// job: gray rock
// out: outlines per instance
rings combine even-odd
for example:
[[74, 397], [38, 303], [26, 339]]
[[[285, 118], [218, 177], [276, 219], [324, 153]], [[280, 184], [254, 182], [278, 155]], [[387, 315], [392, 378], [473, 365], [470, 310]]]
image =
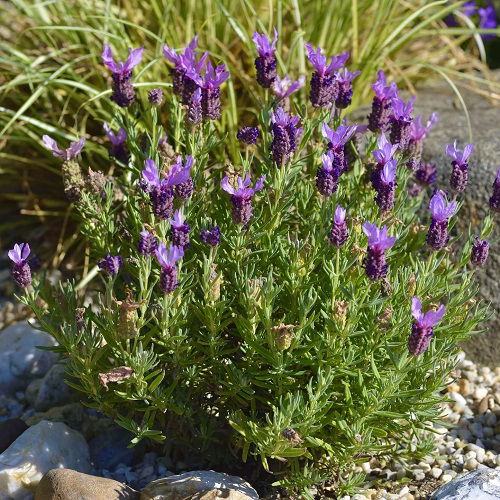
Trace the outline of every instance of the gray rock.
[[166, 477], [152, 482], [142, 490], [140, 500], [179, 500], [189, 498], [199, 498], [205, 500], [215, 500], [219, 499], [236, 500], [259, 500], [259, 496], [253, 487], [249, 483], [238, 477], [212, 471], [193, 471], [182, 474]]
[[83, 474], [74, 470], [66, 469], [53, 469], [45, 474], [38, 485], [35, 496], [35, 500], [56, 500], [60, 499], [69, 500], [139, 500], [139, 493], [128, 486], [115, 480]]
[[65, 376], [65, 368], [64, 364], [56, 364], [47, 372], [42, 381], [34, 401], [34, 406], [37, 411], [44, 411], [50, 408], [72, 402], [76, 399], [77, 396], [74, 390], [66, 384], [64, 380]]
[[[466, 235], [469, 223], [477, 236], [481, 227], [481, 223], [488, 211], [488, 201], [492, 191], [492, 186], [500, 161], [500, 140], [498, 118], [500, 108], [494, 106], [487, 98], [469, 91], [461, 91], [469, 111], [472, 129], [472, 141], [475, 145], [475, 150], [470, 159], [469, 182], [463, 196], [464, 202], [457, 223], [457, 229]], [[449, 191], [450, 159], [445, 154], [445, 146], [452, 143], [456, 139], [460, 148], [470, 142], [466, 117], [458, 99], [452, 88], [443, 81], [419, 90], [416, 105], [416, 114], [423, 114], [425, 121], [432, 111], [438, 111], [440, 120], [432, 129], [425, 141], [424, 150], [424, 159], [436, 163], [438, 170], [437, 186]], [[493, 316], [486, 325], [487, 333], [475, 337], [463, 345], [468, 357], [474, 361], [496, 367], [500, 356], [500, 295], [498, 291], [498, 280], [500, 276], [500, 241], [497, 237], [491, 244], [487, 265], [477, 273], [481, 296], [492, 303]]]
[[25, 391], [24, 397], [26, 401], [30, 406], [34, 406], [38, 393], [39, 390], [42, 384], [43, 380], [42, 378], [38, 378], [30, 382]]
[[0, 456], [0, 498], [4, 499], [27, 500], [33, 498], [33, 492], [44, 474], [53, 468], [69, 468], [84, 472], [90, 471], [89, 451], [87, 444], [81, 434], [71, 429], [64, 424], [55, 422], [43, 421], [23, 432]]
[[48, 334], [36, 330], [27, 323], [23, 322], [11, 326], [0, 332], [0, 393], [7, 394], [13, 394], [17, 391], [25, 388], [34, 378], [43, 377], [57, 359], [56, 353], [38, 349], [37, 346], [49, 347], [57, 345], [56, 341]]
[[431, 500], [498, 500], [500, 497], [500, 470], [484, 468], [482, 468], [458, 477], [440, 488], [432, 494]]

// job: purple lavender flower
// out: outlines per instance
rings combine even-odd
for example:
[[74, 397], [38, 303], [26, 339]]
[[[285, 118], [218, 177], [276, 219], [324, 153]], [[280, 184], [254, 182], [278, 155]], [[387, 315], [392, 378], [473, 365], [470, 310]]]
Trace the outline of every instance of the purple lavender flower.
[[165, 43], [163, 47], [163, 56], [175, 65], [171, 70], [173, 81], [173, 89], [174, 93], [180, 96], [183, 104], [189, 104], [191, 100], [192, 95], [199, 86], [187, 73], [189, 70], [193, 74], [198, 75], [202, 69], [208, 56], [208, 52], [205, 52], [197, 62], [195, 51], [197, 45], [198, 35], [188, 45], [182, 53], [177, 54], [174, 49], [169, 48]]
[[215, 226], [211, 229], [203, 229], [201, 232], [201, 240], [212, 247], [215, 247], [219, 245], [221, 241], [221, 232], [219, 226]]
[[322, 123], [322, 134], [324, 138], [328, 140], [328, 147], [333, 155], [333, 161], [341, 167], [342, 172], [345, 168], [345, 145], [357, 131], [358, 127], [357, 125], [349, 126], [345, 125], [341, 125], [335, 130], [331, 129], [326, 123]]
[[[498, 25], [497, 18], [494, 6], [490, 2], [486, 7], [482, 8], [478, 8], [479, 20], [479, 29], [496, 29]], [[495, 38], [498, 35], [492, 34], [484, 34], [480, 35], [484, 41], [489, 41]]]
[[335, 102], [337, 98], [339, 89], [339, 84], [332, 73], [342, 67], [350, 56], [349, 52], [345, 52], [338, 56], [333, 56], [328, 66], [326, 58], [322, 53], [321, 48], [315, 49], [312, 45], [305, 43], [308, 59], [315, 69], [311, 79], [310, 90], [310, 100], [312, 105], [317, 108], [329, 106]]
[[224, 64], [217, 66], [215, 69], [209, 60], [206, 64], [205, 73], [203, 77], [196, 72], [195, 70], [191, 69], [187, 71], [186, 75], [192, 80], [201, 88], [202, 96], [201, 104], [203, 117], [213, 120], [219, 119], [221, 114], [220, 87], [229, 77], [229, 73]]
[[370, 180], [373, 188], [378, 191], [381, 181], [381, 176], [382, 170], [385, 164], [393, 160], [393, 156], [397, 150], [400, 144], [391, 144], [387, 139], [384, 133], [380, 133], [382, 134], [379, 136], [377, 144], [379, 149], [373, 151], [372, 153], [377, 163], [373, 169], [371, 173]]
[[107, 136], [111, 143], [111, 148], [109, 152], [110, 156], [115, 158], [122, 163], [127, 164], [129, 160], [130, 156], [126, 146], [126, 142], [128, 137], [126, 131], [122, 128], [115, 134], [110, 128], [108, 124], [104, 121], [103, 128], [105, 131]]
[[385, 278], [387, 274], [388, 266], [386, 262], [386, 250], [392, 247], [396, 241], [396, 237], [389, 237], [387, 233], [387, 229], [385, 225], [380, 229], [374, 224], [367, 222], [363, 223], [363, 230], [368, 237], [368, 251], [364, 261], [365, 271], [370, 280], [375, 281]]
[[415, 177], [418, 183], [423, 186], [430, 186], [436, 182], [436, 165], [433, 163], [421, 163], [415, 172]]
[[406, 104], [400, 97], [395, 97], [392, 101], [392, 113], [389, 118], [390, 124], [390, 139], [392, 143], [399, 143], [401, 149], [405, 150], [410, 139], [410, 132], [411, 124], [413, 120], [411, 116], [415, 99], [413, 96]]
[[191, 230], [189, 226], [185, 221], [183, 214], [180, 210], [175, 210], [173, 219], [167, 219], [170, 223], [171, 227], [171, 241], [174, 246], [182, 247], [184, 250], [190, 246], [189, 238], [189, 234]]
[[197, 88], [193, 94], [190, 101], [188, 111], [187, 118], [188, 122], [194, 125], [201, 123], [203, 115], [202, 106], [202, 93], [201, 88]]
[[489, 250], [489, 242], [486, 240], [481, 240], [477, 237], [475, 237], [475, 240], [472, 246], [471, 255], [471, 263], [476, 266], [483, 266], [488, 258]]
[[416, 171], [420, 165], [423, 148], [423, 142], [429, 130], [439, 119], [438, 114], [433, 112], [424, 127], [422, 123], [422, 118], [420, 115], [410, 124], [410, 136], [407, 149], [411, 157], [407, 164], [408, 168], [411, 170]]
[[159, 88], [152, 88], [148, 93], [148, 99], [151, 104], [155, 106], [160, 106], [162, 103], [163, 97], [163, 93], [161, 89]]
[[474, 145], [470, 144], [466, 145], [463, 152], [457, 149], [457, 142], [454, 140], [454, 145], [446, 145], [446, 154], [452, 158], [452, 171], [450, 177], [450, 185], [452, 189], [457, 192], [462, 192], [466, 187], [468, 180], [468, 170], [469, 166], [467, 161], [474, 150]]
[[85, 144], [85, 137], [81, 138], [80, 140], [75, 142], [71, 142], [69, 147], [65, 150], [61, 150], [54, 139], [47, 135], [42, 135], [42, 141], [45, 147], [49, 150], [53, 152], [53, 156], [60, 158], [64, 161], [69, 161], [73, 159], [80, 153], [83, 148]]
[[113, 82], [111, 99], [121, 107], [127, 107], [131, 105], [136, 98], [136, 93], [131, 81], [133, 68], [139, 64], [142, 58], [144, 48], [133, 49], [129, 49], [129, 56], [125, 62], [115, 62], [110, 46], [105, 43], [102, 56], [103, 63], [113, 72], [112, 76]]
[[332, 151], [328, 151], [327, 153], [322, 155], [322, 166], [318, 168], [316, 176], [316, 185], [319, 192], [324, 196], [330, 196], [338, 190], [338, 181], [343, 169], [343, 163], [339, 161], [337, 156]]
[[164, 293], [169, 294], [173, 292], [178, 287], [178, 274], [176, 264], [176, 262], [182, 258], [184, 254], [183, 248], [178, 246], [172, 245], [167, 249], [166, 245], [161, 242], [156, 249], [155, 254], [160, 265], [162, 267], [160, 275], [160, 288]]
[[13, 261], [12, 272], [12, 276], [14, 281], [19, 287], [24, 288], [28, 287], [32, 281], [30, 265], [27, 261], [30, 254], [30, 248], [28, 243], [24, 243], [18, 244], [16, 243], [13, 248], [8, 253], [8, 257]]
[[339, 248], [343, 246], [346, 242], [348, 238], [349, 234], [346, 222], [345, 223], [346, 214], [346, 210], [342, 206], [338, 205], [335, 211], [332, 227], [329, 237], [331, 244]]
[[379, 69], [377, 82], [371, 85], [375, 92], [375, 96], [372, 103], [372, 109], [371, 113], [368, 117], [369, 124], [368, 127], [372, 132], [381, 132], [387, 129], [392, 109], [392, 100], [397, 97], [398, 91], [396, 83], [394, 81], [387, 87], [386, 77], [383, 71]]
[[123, 265], [123, 260], [120, 255], [112, 256], [108, 252], [105, 258], [98, 261], [98, 266], [101, 270], [105, 270], [111, 277], [117, 274], [119, 270]]
[[271, 146], [272, 157], [276, 164], [279, 168], [286, 163], [291, 155], [295, 152], [297, 145], [297, 140], [302, 132], [302, 128], [298, 127], [300, 120], [298, 116], [288, 115], [280, 106], [273, 112], [271, 112], [271, 131], [273, 135], [273, 140]]
[[291, 94], [295, 92], [304, 86], [305, 82], [305, 76], [300, 77], [297, 81], [292, 81], [290, 77], [287, 75], [282, 79], [277, 75], [272, 85], [273, 93], [277, 96], [278, 100], [282, 100], [288, 98]]
[[278, 38], [278, 34], [276, 28], [274, 28], [274, 37], [272, 43], [270, 40], [265, 34], [259, 34], [258, 32], [254, 32], [252, 39], [256, 46], [259, 55], [255, 60], [256, 76], [257, 82], [264, 88], [270, 88], [277, 76], [276, 71], [277, 62], [275, 54], [276, 45]]
[[456, 207], [456, 202], [453, 201], [448, 204], [444, 195], [441, 191], [437, 191], [430, 200], [429, 207], [431, 213], [432, 219], [426, 238], [427, 243], [433, 250], [439, 250], [447, 244], [449, 237], [447, 232], [448, 224], [448, 219], [455, 213]]
[[336, 79], [338, 83], [338, 94], [335, 101], [335, 105], [337, 108], [344, 109], [350, 105], [352, 101], [353, 91], [352, 80], [360, 74], [360, 71], [353, 72], [349, 72], [346, 68], [342, 68], [344, 69], [336, 74]]
[[397, 164], [396, 160], [390, 160], [384, 165], [380, 174], [379, 182], [377, 184], [377, 193], [375, 200], [381, 211], [388, 211], [392, 209], [395, 203], [396, 169]]
[[242, 177], [237, 177], [237, 188], [235, 188], [231, 185], [228, 177], [227, 176], [222, 179], [221, 184], [222, 189], [231, 195], [231, 201], [233, 206], [232, 211], [233, 219], [235, 223], [244, 225], [248, 224], [252, 216], [252, 196], [258, 191], [262, 190], [266, 175], [264, 175], [257, 180], [254, 188], [250, 187], [252, 181], [248, 173], [243, 181]]
[[174, 194], [173, 187], [187, 181], [190, 177], [190, 171], [191, 165], [182, 166], [182, 162], [177, 162], [172, 168], [165, 179], [160, 180], [158, 168], [152, 158], [145, 160], [145, 168], [142, 172], [142, 178], [141, 187], [149, 194], [152, 205], [153, 213], [158, 217], [165, 219], [171, 217], [173, 210], [173, 200]]
[[500, 168], [499, 168], [494, 182], [493, 185], [493, 191], [492, 195], [489, 200], [490, 209], [495, 212], [500, 212]]
[[154, 255], [156, 249], [158, 245], [158, 239], [151, 234], [151, 233], [146, 230], [140, 232], [140, 236], [138, 246], [138, 250], [140, 254], [145, 255]]
[[[190, 176], [188, 179], [175, 185], [174, 189], [174, 193], [177, 198], [185, 201], [191, 197], [193, 193], [194, 189], [194, 181]], [[177, 161], [174, 167], [177, 171], [186, 170], [190, 171], [194, 163], [194, 158], [189, 154], [183, 163], [182, 158], [179, 154], [177, 157]]]
[[260, 136], [260, 132], [258, 127], [243, 127], [238, 130], [237, 134], [237, 138], [241, 141], [247, 144], [255, 144]]
[[412, 299], [412, 305], [411, 312], [415, 320], [412, 324], [412, 331], [408, 340], [408, 349], [411, 356], [418, 356], [424, 352], [428, 347], [433, 334], [433, 328], [443, 317], [445, 313], [445, 307], [441, 304], [437, 311], [429, 310], [426, 314], [422, 313], [422, 306], [420, 301], [415, 295]]

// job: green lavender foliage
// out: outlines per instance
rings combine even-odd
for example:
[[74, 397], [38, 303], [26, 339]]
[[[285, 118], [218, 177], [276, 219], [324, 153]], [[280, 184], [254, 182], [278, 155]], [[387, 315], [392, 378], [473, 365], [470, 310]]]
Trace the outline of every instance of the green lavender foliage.
[[[153, 217], [147, 195], [138, 186], [145, 159], [151, 156], [164, 171], [174, 162], [157, 147], [164, 130], [157, 109], [149, 106], [144, 89], [138, 89], [140, 99], [128, 111], [110, 107], [115, 117], [113, 128], [123, 127], [128, 131], [129, 165], [115, 163], [114, 172], [101, 195], [86, 189], [76, 206], [93, 265], [108, 252], [124, 257], [124, 267], [112, 278], [94, 268], [87, 279], [85, 294], [81, 283], [62, 282], [53, 288], [41, 274], [22, 299], [34, 309], [42, 330], [58, 339], [57, 351], [68, 360], [68, 374], [93, 408], [98, 408], [136, 435], [134, 443], [146, 437], [164, 443], [169, 455], [205, 466], [236, 463], [255, 459], [276, 476], [276, 484], [300, 491], [307, 499], [309, 486], [335, 477], [338, 494], [351, 490], [364, 479], [349, 472], [352, 466], [375, 455], [398, 457], [429, 454], [433, 445], [422, 432], [440, 420], [441, 394], [457, 361], [457, 343], [476, 333], [486, 307], [476, 302], [477, 287], [469, 266], [470, 242], [463, 247], [454, 228], [448, 251], [430, 252], [424, 241], [429, 215], [422, 219], [422, 204], [428, 204], [429, 191], [413, 198], [408, 195], [410, 173], [405, 165], [407, 158], [398, 153], [397, 198], [394, 210], [385, 215], [379, 212], [369, 180], [370, 164], [377, 137], [369, 132], [366, 145], [358, 149], [352, 169], [341, 176], [338, 190], [331, 199], [318, 195], [314, 179], [326, 144], [320, 133], [323, 121], [337, 127], [342, 117], [296, 104], [304, 128], [297, 154], [279, 170], [269, 158], [271, 101], [261, 95], [258, 102], [262, 138], [258, 145], [242, 148], [238, 163], [221, 165], [213, 153], [227, 139], [212, 121], [194, 129], [186, 125], [185, 110], [170, 93], [164, 106], [175, 134], [168, 136], [174, 152], [193, 155], [194, 196], [182, 206], [191, 231], [191, 244], [179, 266], [180, 286], [169, 296], [159, 290], [159, 266], [155, 258], [138, 254], [137, 241], [144, 227], [152, 228], [161, 241], [169, 241], [169, 222]], [[266, 173], [265, 188], [254, 196], [254, 216], [246, 229], [232, 223], [230, 197], [219, 188], [223, 175], [248, 172], [253, 180]], [[363, 260], [367, 245], [361, 226], [364, 221], [388, 225], [390, 235], [398, 236], [395, 246], [388, 251], [389, 274], [385, 282], [371, 282], [364, 273]], [[447, 314], [436, 329], [429, 349], [419, 357], [409, 356], [407, 346], [412, 320], [410, 311], [412, 295], [421, 297], [425, 309], [444, 302]], [[340, 250], [329, 243], [328, 236], [337, 203], [347, 208], [350, 237]], [[222, 245], [212, 249], [200, 241], [200, 230], [216, 224], [222, 229]], [[132, 369], [132, 375], [104, 386], [99, 376], [119, 367]], [[287, 345], [277, 327], [289, 324]], [[291, 96], [292, 105], [305, 101], [305, 88], [301, 97]], [[84, 153], [81, 165], [85, 173], [90, 157]], [[482, 236], [492, 230], [488, 218]]]

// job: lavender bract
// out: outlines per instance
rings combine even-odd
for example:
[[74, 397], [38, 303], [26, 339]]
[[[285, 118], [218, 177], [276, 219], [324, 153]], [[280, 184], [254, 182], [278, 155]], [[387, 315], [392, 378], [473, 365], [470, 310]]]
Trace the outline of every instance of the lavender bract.
[[106, 271], [111, 277], [117, 274], [119, 270], [123, 265], [123, 260], [120, 255], [112, 256], [108, 252], [105, 258], [98, 261], [98, 265], [99, 269]]
[[331, 129], [326, 123], [322, 123], [322, 134], [324, 138], [328, 140], [328, 147], [330, 152], [332, 153], [333, 161], [340, 166], [342, 172], [345, 168], [345, 145], [357, 131], [358, 126], [356, 125], [351, 126], [341, 125], [335, 130]]
[[8, 251], [8, 256], [13, 263], [12, 270], [12, 276], [14, 281], [19, 287], [24, 288], [28, 287], [32, 283], [31, 269], [28, 260], [30, 253], [30, 248], [28, 243], [17, 244], [17, 242], [12, 249]]
[[350, 72], [345, 68], [336, 74], [336, 79], [338, 83], [338, 93], [335, 102], [335, 106], [340, 109], [344, 109], [348, 107], [352, 102], [353, 90], [352, 82], [360, 73], [360, 71]]
[[184, 254], [183, 248], [178, 246], [172, 245], [167, 249], [166, 245], [162, 242], [160, 242], [155, 252], [158, 261], [161, 267], [160, 278], [160, 288], [164, 293], [169, 294], [173, 292], [178, 286], [178, 270], [177, 272], [176, 262], [182, 258]]
[[279, 100], [287, 99], [290, 95], [298, 90], [304, 86], [305, 82], [305, 77], [301, 77], [296, 81], [292, 81], [290, 77], [287, 75], [282, 79], [278, 76], [276, 76], [272, 85], [272, 90]]
[[160, 106], [162, 103], [163, 97], [163, 93], [161, 89], [159, 88], [153, 88], [155, 89], [151, 89], [148, 93], [148, 100], [152, 105], [156, 106]]
[[407, 164], [408, 167], [415, 172], [419, 167], [421, 160], [423, 148], [423, 142], [430, 129], [439, 119], [438, 114], [433, 112], [424, 127], [422, 123], [422, 118], [420, 115], [410, 124], [410, 135], [407, 150], [411, 157]]
[[338, 56], [333, 56], [328, 66], [326, 58], [322, 53], [321, 47], [316, 49], [310, 44], [306, 43], [307, 56], [309, 61], [315, 69], [311, 79], [309, 96], [311, 104], [316, 108], [330, 106], [336, 101], [339, 89], [339, 85], [333, 72], [341, 68], [345, 63], [349, 57], [349, 52], [345, 52]]
[[[498, 23], [495, 8], [491, 3], [487, 3], [489, 4], [482, 8], [478, 8], [479, 20], [479, 29], [495, 29], [498, 27]], [[487, 33], [482, 33], [481, 36], [484, 41], [490, 41], [498, 35]]]
[[446, 154], [452, 158], [452, 171], [450, 177], [450, 185], [453, 191], [460, 192], [464, 191], [468, 181], [468, 170], [469, 166], [467, 161], [474, 150], [474, 145], [470, 144], [466, 145], [463, 152], [458, 149], [456, 140], [453, 145], [446, 145]]
[[393, 143], [398, 143], [401, 149], [406, 149], [410, 139], [410, 133], [411, 124], [413, 120], [411, 116], [415, 99], [413, 96], [406, 104], [400, 97], [395, 97], [392, 101], [392, 113], [389, 118], [390, 124], [390, 141]]
[[444, 305], [440, 305], [437, 311], [429, 310], [426, 314], [422, 313], [422, 306], [420, 301], [415, 295], [412, 299], [412, 305], [411, 312], [415, 320], [412, 324], [412, 331], [408, 340], [408, 349], [411, 356], [420, 356], [428, 347], [433, 334], [433, 328], [443, 317], [445, 313], [445, 309]]
[[221, 240], [221, 232], [219, 226], [215, 226], [211, 229], [203, 229], [201, 232], [201, 240], [205, 243], [212, 247], [216, 247], [220, 244]]
[[60, 149], [55, 140], [47, 135], [42, 135], [42, 141], [45, 147], [49, 150], [53, 152], [53, 156], [60, 158], [64, 161], [68, 161], [72, 160], [80, 153], [84, 146], [86, 140], [84, 136], [79, 141], [71, 142], [69, 147], [65, 150]]
[[433, 250], [440, 250], [446, 245], [449, 240], [447, 229], [448, 227], [448, 219], [455, 213], [456, 207], [456, 202], [452, 201], [448, 205], [444, 193], [437, 191], [430, 200], [429, 207], [431, 213], [432, 219], [426, 238], [427, 243]]
[[395, 203], [396, 170], [397, 160], [390, 160], [382, 168], [376, 189], [377, 193], [375, 200], [381, 211], [388, 211], [392, 209]]
[[392, 108], [392, 100], [397, 97], [398, 92], [397, 83], [393, 82], [387, 87], [386, 77], [383, 71], [379, 69], [377, 82], [371, 85], [375, 92], [375, 96], [372, 103], [372, 109], [370, 114], [368, 117], [368, 128], [373, 132], [382, 132], [387, 130]]
[[300, 136], [302, 132], [302, 128], [298, 126], [300, 122], [299, 117], [287, 114], [280, 106], [273, 112], [271, 112], [271, 131], [273, 135], [273, 140], [271, 144], [271, 151], [272, 157], [277, 166], [280, 167], [284, 165], [295, 151], [297, 146], [297, 140]]
[[109, 152], [110, 157], [113, 157], [122, 163], [127, 164], [129, 160], [130, 155], [127, 149], [126, 144], [128, 138], [127, 133], [123, 128], [120, 128], [116, 134], [114, 133], [106, 122], [104, 122], [103, 127], [105, 131], [107, 136], [111, 143], [111, 148]]
[[258, 127], [243, 127], [238, 130], [237, 134], [237, 138], [241, 141], [247, 144], [255, 144], [260, 136], [260, 132]]
[[377, 162], [371, 174], [370, 179], [372, 185], [375, 190], [378, 190], [381, 184], [381, 179], [380, 179], [383, 168], [387, 163], [392, 161], [394, 155], [399, 147], [399, 144], [391, 144], [387, 139], [384, 133], [381, 133], [378, 139], [377, 144], [379, 149], [373, 151], [372, 154]]
[[235, 188], [232, 186], [227, 176], [222, 179], [221, 184], [222, 189], [231, 195], [232, 209], [232, 214], [234, 222], [238, 224], [244, 225], [248, 224], [252, 216], [253, 207], [252, 206], [252, 196], [258, 191], [262, 190], [266, 175], [264, 175], [257, 180], [254, 188], [250, 187], [252, 181], [248, 173], [245, 178], [237, 177], [237, 187]]
[[129, 56], [125, 62], [115, 62], [110, 46], [105, 43], [103, 51], [101, 56], [104, 64], [113, 72], [112, 77], [113, 81], [111, 101], [112, 100], [121, 107], [128, 107], [136, 100], [136, 93], [131, 81], [133, 68], [139, 64], [142, 58], [144, 48], [133, 49], [129, 49]]
[[[188, 200], [192, 196], [194, 189], [194, 182], [192, 178], [188, 177], [187, 179], [179, 183], [174, 186], [174, 193], [176, 197], [184, 201]], [[173, 168], [174, 172], [186, 171], [190, 172], [191, 169], [194, 163], [194, 158], [190, 155], [188, 155], [184, 163], [182, 160], [182, 157], [178, 154], [176, 163]]]
[[276, 45], [278, 38], [278, 34], [276, 28], [274, 28], [274, 37], [272, 43], [266, 35], [254, 32], [252, 39], [257, 49], [259, 56], [255, 59], [256, 77], [257, 81], [262, 88], [270, 88], [277, 76], [276, 70], [277, 62], [275, 54]]
[[486, 262], [489, 252], [489, 242], [486, 240], [481, 240], [477, 237], [475, 237], [475, 240], [472, 246], [471, 255], [471, 263], [476, 266], [483, 266]]
[[171, 227], [171, 237], [172, 245], [180, 247], [184, 249], [188, 248], [190, 246], [189, 239], [190, 227], [185, 221], [183, 214], [180, 210], [175, 210], [173, 219], [167, 219], [170, 223]]
[[346, 222], [345, 223], [346, 214], [346, 210], [342, 206], [338, 205], [335, 211], [332, 227], [329, 237], [331, 244], [339, 248], [341, 248], [346, 242], [348, 238], [349, 234]]
[[379, 229], [375, 224], [367, 222], [363, 223], [363, 230], [368, 237], [368, 247], [367, 254], [364, 261], [364, 265], [366, 274], [371, 281], [377, 281], [386, 277], [388, 269], [388, 265], [386, 261], [386, 250], [391, 248], [394, 244], [396, 240], [396, 237], [388, 237], [386, 225]]
[[500, 168], [499, 168], [494, 182], [493, 185], [493, 191], [492, 195], [489, 200], [490, 209], [495, 212], [500, 212]]

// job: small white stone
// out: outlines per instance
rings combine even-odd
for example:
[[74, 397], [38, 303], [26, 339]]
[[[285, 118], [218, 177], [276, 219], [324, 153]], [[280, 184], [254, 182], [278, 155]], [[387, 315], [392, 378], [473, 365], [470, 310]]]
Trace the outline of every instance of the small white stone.
[[414, 469], [412, 472], [412, 473], [414, 477], [417, 481], [425, 479], [425, 475], [423, 471], [420, 469]]
[[352, 498], [352, 500], [368, 500], [367, 497], [361, 494], [355, 494]]
[[410, 491], [408, 486], [404, 486], [398, 493], [398, 495], [402, 496], [405, 495], [410, 492]]
[[438, 468], [432, 468], [431, 471], [431, 476], [435, 478], [435, 479], [439, 479], [439, 478], [443, 473], [442, 469]]
[[371, 471], [372, 470], [369, 462], [366, 462], [361, 464], [361, 469], [362, 469], [364, 473], [369, 474]]
[[479, 400], [481, 400], [488, 395], [488, 388], [486, 387], [477, 387], [475, 390], [473, 395], [474, 399]]
[[472, 458], [474, 458], [475, 460], [476, 456], [477, 456], [475, 451], [468, 451], [464, 456], [465, 459], [468, 460]]
[[452, 392], [448, 394], [448, 396], [454, 403], [453, 402], [453, 407], [454, 411], [461, 413], [466, 408], [467, 404], [466, 400], [465, 399], [460, 393], [456, 392]]
[[443, 475], [442, 476], [442, 481], [446, 483], [452, 480], [452, 476], [449, 474], [445, 474]]

